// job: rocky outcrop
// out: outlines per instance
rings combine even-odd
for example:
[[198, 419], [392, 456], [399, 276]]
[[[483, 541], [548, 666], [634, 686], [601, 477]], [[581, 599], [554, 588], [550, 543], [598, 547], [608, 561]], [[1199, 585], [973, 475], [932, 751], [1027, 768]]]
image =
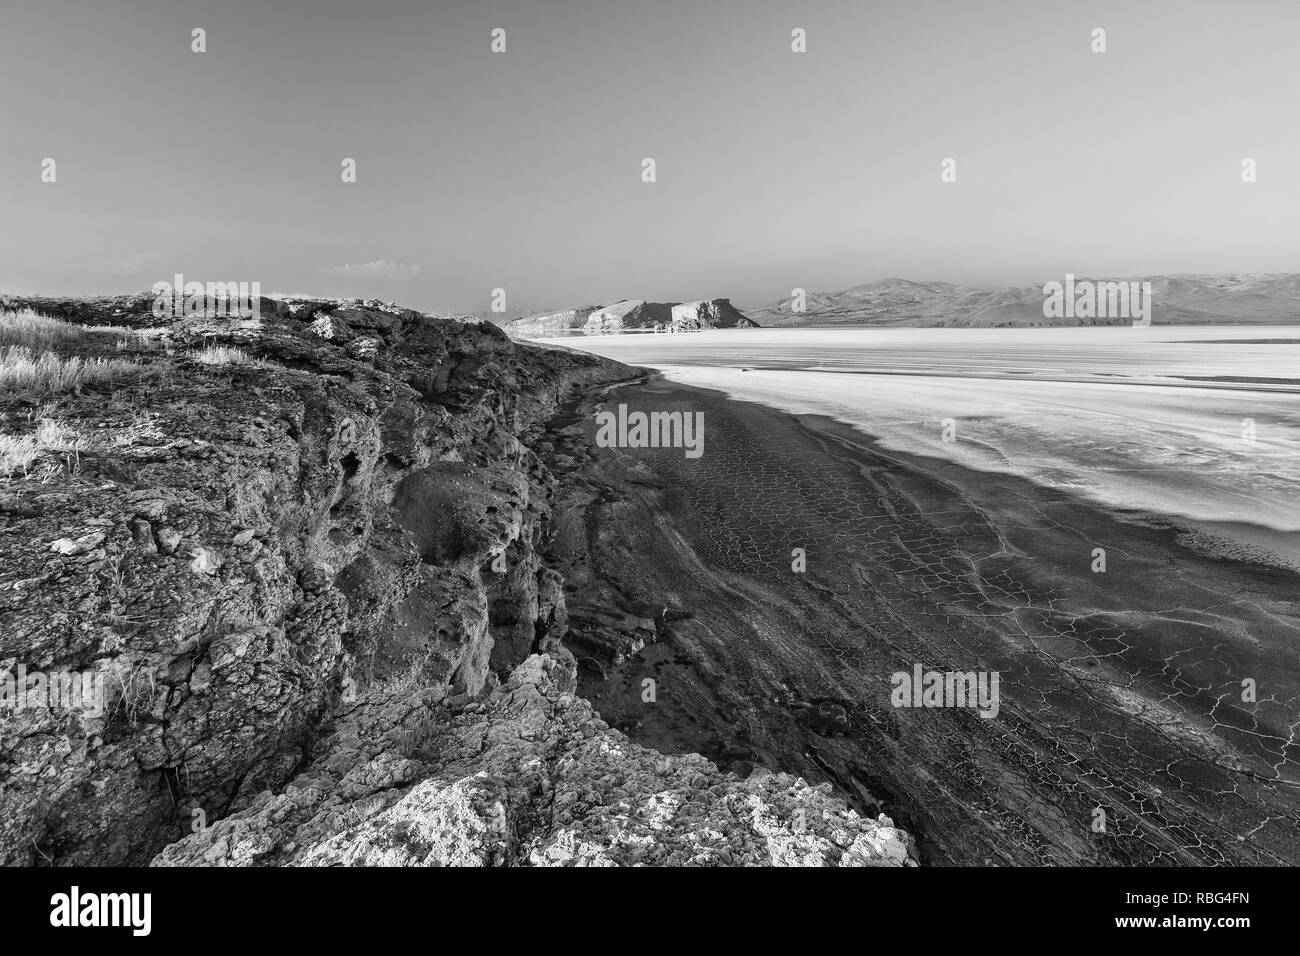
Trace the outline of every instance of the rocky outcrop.
[[679, 332], [713, 329], [757, 327], [757, 323], [751, 321], [732, 306], [728, 299], [713, 299], [682, 303], [653, 303], [642, 300], [625, 300], [595, 311], [588, 318], [583, 330], [588, 334], [604, 334], [628, 331]]
[[758, 324], [749, 319], [731, 305], [730, 300], [723, 298], [682, 303], [672, 307], [670, 329], [675, 332], [714, 329], [747, 328], [757, 328]]
[[664, 757], [631, 745], [573, 696], [563, 581], [541, 559], [556, 481], [540, 457], [544, 424], [572, 395], [633, 375], [630, 369], [594, 357], [516, 345], [492, 325], [439, 320], [381, 302], [263, 298], [260, 319], [154, 319], [149, 295], [94, 300], [10, 299], [74, 324], [32, 343], [60, 357], [112, 361], [112, 374], [60, 392], [7, 390], [0, 399], [0, 434], [28, 458], [0, 457], [0, 673], [78, 673], [103, 690], [97, 708], [8, 696], [0, 720], [0, 864], [142, 864], [164, 849], [161, 862], [391, 863], [899, 862], [907, 839], [883, 822], [855, 817], [823, 791], [779, 775], [740, 781], [698, 757]]
[[584, 331], [588, 334], [608, 334], [666, 326], [671, 322], [672, 303], [656, 303], [633, 299], [620, 301], [593, 312], [588, 318], [584, 326]]
[[[492, 326], [438, 321], [395, 307], [353, 302], [263, 303], [261, 322], [190, 318], [159, 328], [144, 296], [98, 302], [19, 302], [90, 325], [112, 324], [120, 331], [65, 338], [59, 352], [129, 361], [130, 375], [54, 397], [5, 393], [2, 432], [16, 440], [58, 434], [30, 467], [0, 476], [0, 672], [97, 674], [105, 697], [102, 711], [35, 707], [0, 712], [0, 863], [139, 863], [189, 828], [190, 818], [217, 819], [288, 776], [311, 757], [316, 737], [340, 700], [378, 682], [441, 686], [475, 695], [507, 674], [564, 620], [558, 588], [534, 550], [548, 513], [551, 478], [522, 440], [571, 388], [629, 374], [616, 365], [573, 355], [525, 351]], [[214, 345], [248, 359], [232, 364]]]
[[154, 865], [293, 866], [381, 865], [388, 866], [468, 865], [473, 866], [774, 865], [898, 866], [911, 864], [909, 838], [888, 820], [863, 818], [829, 795], [829, 785], [814, 787], [789, 775], [757, 772], [745, 780], [723, 773], [698, 754], [666, 756], [633, 744], [603, 723], [586, 702], [575, 696], [573, 659], [560, 648], [557, 655], [529, 656], [500, 688], [480, 700], [440, 698], [436, 690], [402, 694], [380, 689], [348, 708], [319, 746], [320, 757], [279, 792], [263, 792], [241, 811], [164, 849]]
[[521, 338], [540, 338], [561, 336], [583, 330], [590, 315], [598, 310], [598, 306], [587, 306], [579, 308], [517, 318], [502, 325], [509, 336]]
[[727, 298], [680, 303], [656, 303], [638, 299], [624, 300], [602, 307], [593, 306], [514, 319], [503, 326], [511, 336], [524, 339], [560, 336], [571, 334], [597, 335], [647, 331], [660, 332], [699, 331], [709, 329], [754, 328], [758, 325], [734, 308]]

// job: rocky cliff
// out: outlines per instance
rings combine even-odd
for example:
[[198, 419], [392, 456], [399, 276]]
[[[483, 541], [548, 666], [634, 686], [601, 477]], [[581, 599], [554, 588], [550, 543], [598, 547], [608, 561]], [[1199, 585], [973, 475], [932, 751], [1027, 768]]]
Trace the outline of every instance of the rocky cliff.
[[144, 296], [96, 300], [10, 299], [11, 308], [37, 310], [0, 319], [0, 673], [75, 673], [104, 690], [100, 707], [66, 706], [28, 694], [0, 711], [0, 862], [11, 865], [159, 863], [321, 864], [326, 863], [902, 863], [909, 839], [885, 820], [860, 817], [822, 790], [777, 773], [739, 780], [694, 755], [666, 757], [630, 744], [575, 697], [562, 579], [540, 560], [556, 482], [541, 456], [545, 425], [566, 397], [630, 376], [629, 369], [588, 356], [519, 346], [489, 324], [446, 322], [379, 302], [262, 299], [260, 319], [155, 319]]
[[594, 305], [536, 315], [524, 316], [504, 323], [503, 327], [511, 337], [526, 338], [555, 337], [584, 329], [589, 316], [600, 308]]
[[671, 325], [672, 331], [694, 331], [710, 329], [757, 328], [759, 324], [751, 320], [734, 308], [727, 298], [682, 303], [672, 307]]
[[622, 300], [597, 310], [589, 315], [583, 329], [587, 334], [609, 334], [665, 326], [671, 322], [672, 303], [658, 303], [635, 300]]

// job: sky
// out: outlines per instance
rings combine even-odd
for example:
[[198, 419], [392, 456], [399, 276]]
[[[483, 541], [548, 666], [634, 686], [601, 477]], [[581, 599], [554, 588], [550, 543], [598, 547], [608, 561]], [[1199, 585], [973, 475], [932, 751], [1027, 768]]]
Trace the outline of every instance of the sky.
[[[605, 303], [626, 297], [668, 301], [721, 297], [754, 306], [806, 289], [826, 292], [890, 276], [971, 284], [1034, 284], [1070, 273], [1086, 275], [1300, 271], [1300, 4], [1292, 0], [988, 0], [807, 0], [364, 0], [0, 0], [0, 292], [70, 294], [139, 291], [181, 272], [191, 281], [259, 281], [263, 291], [381, 298], [428, 311], [486, 311], [499, 288], [510, 311]], [[1255, 159], [1258, 181], [1242, 183], [1242, 159]], [[940, 181], [944, 159], [956, 160], [956, 182]], [[356, 182], [342, 182], [343, 159], [356, 160]], [[791, 51], [794, 29], [806, 30], [806, 52]], [[192, 51], [194, 28], [206, 30], [206, 52]], [[1106, 52], [1093, 52], [1093, 29], [1105, 29]], [[643, 159], [655, 159], [655, 182], [643, 182]], [[55, 182], [41, 181], [46, 158], [55, 160]], [[505, 53], [491, 50], [496, 28], [505, 31]]]

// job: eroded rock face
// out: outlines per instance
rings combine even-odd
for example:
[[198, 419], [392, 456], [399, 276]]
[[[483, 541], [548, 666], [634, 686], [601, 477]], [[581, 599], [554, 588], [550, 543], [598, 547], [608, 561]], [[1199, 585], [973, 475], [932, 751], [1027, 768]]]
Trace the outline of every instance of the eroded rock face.
[[584, 326], [584, 331], [589, 334], [612, 334], [630, 330], [647, 329], [667, 326], [670, 322], [674, 303], [658, 303], [641, 300], [622, 300], [590, 313]]
[[[382, 303], [264, 299], [261, 322], [190, 317], [164, 326], [152, 316], [148, 296], [111, 299], [12, 301], [81, 324], [154, 330], [146, 336], [88, 333], [51, 346], [59, 355], [127, 359], [139, 363], [129, 374], [58, 395], [5, 392], [0, 398], [0, 433], [20, 438], [53, 421], [65, 450], [49, 448], [29, 468], [0, 474], [0, 672], [74, 672], [100, 675], [104, 709], [28, 707], [0, 709], [0, 864], [142, 863], [201, 819], [218, 820], [313, 761], [319, 736], [342, 704], [378, 684], [474, 695], [494, 686], [545, 639], [563, 636], [562, 597], [534, 551], [549, 513], [552, 477], [523, 441], [572, 388], [631, 374], [613, 363], [519, 347], [492, 326], [442, 321]], [[197, 357], [208, 346], [237, 348], [261, 364], [236, 364]]]
[[73, 671], [98, 677], [103, 709], [42, 705], [0, 709], [0, 865], [94, 864], [159, 863], [338, 864], [900, 863], [907, 858], [908, 838], [884, 821], [859, 818], [823, 790], [779, 774], [740, 781], [696, 755], [666, 757], [631, 744], [575, 697], [562, 578], [539, 557], [555, 497], [555, 479], [536, 454], [546, 423], [575, 391], [636, 376], [632, 370], [594, 357], [518, 346], [492, 325], [439, 320], [383, 303], [308, 299], [263, 300], [261, 319], [154, 319], [148, 298], [9, 300], [84, 326], [111, 325], [143, 333], [84, 331], [41, 345], [59, 356], [127, 360], [115, 375], [59, 394], [8, 391], [0, 395], [0, 434], [40, 440], [42, 450], [22, 468], [0, 461], [0, 673]]
[[558, 336], [583, 328], [589, 316], [598, 310], [599, 306], [586, 306], [577, 308], [530, 316], [523, 316], [505, 323], [503, 327], [511, 337], [534, 338]]
[[730, 300], [724, 298], [683, 303], [673, 306], [671, 318], [671, 331], [696, 331], [710, 329], [755, 328], [759, 325], [749, 319], [732, 306]]
[[341, 716], [321, 745], [319, 757], [282, 790], [258, 795], [245, 809], [164, 849], [153, 865], [302, 866], [367, 865], [582, 866], [695, 865], [910, 866], [909, 838], [885, 817], [867, 820], [828, 795], [829, 785], [815, 787], [786, 774], [758, 773], [745, 780], [723, 773], [699, 755], [664, 756], [634, 744], [604, 724], [585, 701], [575, 697], [573, 659], [561, 648], [552, 654], [531, 656], [516, 668], [505, 685], [479, 701], [447, 700], [431, 690], [408, 695], [376, 689]]

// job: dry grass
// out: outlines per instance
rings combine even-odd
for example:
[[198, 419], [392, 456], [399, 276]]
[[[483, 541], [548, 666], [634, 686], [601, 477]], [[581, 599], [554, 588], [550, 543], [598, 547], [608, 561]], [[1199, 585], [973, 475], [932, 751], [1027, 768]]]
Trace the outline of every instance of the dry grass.
[[119, 713], [123, 714], [128, 724], [133, 727], [139, 724], [143, 716], [151, 716], [160, 699], [166, 694], [166, 687], [160, 688], [153, 671], [145, 669], [140, 662], [133, 661], [126, 663], [126, 674], [122, 675], [120, 663], [114, 674], [119, 686], [119, 691], [109, 719], [116, 718]]
[[0, 477], [20, 472], [24, 478], [29, 476], [31, 467], [38, 457], [41, 451], [32, 435], [21, 436], [0, 435]]
[[0, 477], [21, 472], [24, 478], [29, 477], [34, 463], [44, 454], [78, 455], [91, 446], [91, 440], [53, 419], [42, 418], [33, 432], [20, 436], [0, 434]]
[[135, 329], [121, 326], [105, 325], [86, 326], [38, 313], [30, 309], [16, 310], [0, 310], [0, 347], [19, 346], [42, 351], [61, 345], [81, 342], [92, 336], [117, 336], [115, 347], [120, 350], [166, 335], [167, 329], [160, 327]]
[[28, 417], [37, 421], [31, 432], [21, 435], [0, 433], [0, 482], [19, 473], [23, 479], [35, 478], [43, 483], [59, 478], [75, 477], [80, 473], [82, 454], [119, 455], [143, 442], [153, 446], [163, 439], [164, 435], [156, 420], [147, 414], [137, 412], [129, 422], [115, 422], [112, 428], [101, 427], [89, 432], [70, 427], [57, 419], [58, 407], [47, 403]]
[[86, 328], [62, 320], [41, 315], [31, 310], [0, 312], [0, 348], [11, 346], [22, 346], [30, 348], [48, 348], [59, 343], [79, 339], [86, 333]]
[[113, 326], [91, 326], [88, 331], [98, 333], [113, 333], [121, 336], [114, 346], [120, 351], [153, 341], [162, 339], [169, 334], [170, 330], [165, 327], [151, 327], [135, 329]]
[[194, 350], [185, 353], [187, 357], [202, 364], [214, 366], [227, 365], [233, 365], [259, 367], [271, 367], [274, 363], [257, 357], [236, 348], [225, 346], [210, 346], [202, 349]]
[[51, 352], [36, 354], [28, 347], [11, 345], [0, 350], [0, 389], [27, 389], [39, 392], [61, 392], [139, 372], [142, 366], [137, 362], [121, 359], [107, 359], [103, 358], [85, 359], [79, 357], [65, 358]]

